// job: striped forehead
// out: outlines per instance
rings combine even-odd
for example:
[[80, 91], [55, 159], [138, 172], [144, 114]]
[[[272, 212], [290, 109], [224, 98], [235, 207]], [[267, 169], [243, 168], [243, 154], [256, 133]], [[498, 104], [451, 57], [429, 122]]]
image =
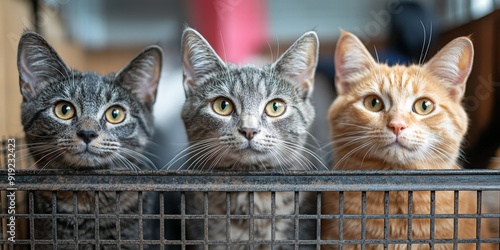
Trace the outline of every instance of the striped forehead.
[[401, 100], [406, 100], [409, 98], [421, 95], [422, 93], [422, 82], [418, 75], [406, 69], [395, 69], [385, 74], [379, 75], [378, 80], [380, 82], [378, 86], [378, 92], [385, 96], [391, 100], [391, 102], [398, 102]]
[[271, 72], [265, 69], [261, 69], [251, 66], [245, 66], [243, 67], [230, 69], [228, 74], [225, 74], [216, 84], [216, 89], [211, 95], [222, 95], [231, 98], [236, 102], [247, 108], [251, 106], [258, 106], [263, 99], [267, 99], [278, 94], [286, 94], [287, 91], [285, 90], [286, 84], [284, 84], [277, 78], [273, 76]]
[[71, 80], [63, 84], [63, 88], [61, 94], [64, 98], [78, 105], [84, 113], [89, 112], [95, 112], [99, 110], [101, 106], [114, 102], [119, 102], [123, 97], [113, 84], [108, 82], [104, 82], [104, 78], [92, 75], [83, 75], [82, 77], [73, 81]]

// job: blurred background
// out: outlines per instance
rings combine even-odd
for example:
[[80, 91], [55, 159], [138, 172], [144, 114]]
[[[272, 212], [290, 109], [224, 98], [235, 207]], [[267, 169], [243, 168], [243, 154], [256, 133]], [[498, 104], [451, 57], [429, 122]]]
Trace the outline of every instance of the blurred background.
[[[428, 44], [430, 48], [425, 59], [431, 58], [438, 49], [457, 36], [470, 35], [474, 41], [476, 51], [473, 72], [469, 79], [464, 104], [469, 114], [471, 124], [464, 146], [466, 157], [465, 168], [485, 168], [491, 163], [500, 143], [500, 96], [500, 10], [500, 0], [445, 0], [441, 1], [363, 0], [339, 1], [311, 0], [307, 1], [293, 0], [186, 0], [141, 0], [1, 0], [0, 5], [0, 137], [14, 136], [22, 137], [23, 131], [20, 122], [20, 109], [21, 97], [18, 86], [18, 76], [16, 64], [17, 43], [24, 29], [36, 31], [45, 37], [68, 65], [82, 71], [95, 71], [103, 74], [117, 71], [147, 45], [158, 44], [165, 50], [165, 60], [155, 110], [157, 132], [155, 139], [158, 145], [151, 148], [159, 157], [155, 161], [159, 167], [163, 166], [187, 145], [184, 128], [179, 114], [184, 100], [180, 54], [180, 39], [183, 28], [189, 26], [200, 31], [224, 60], [239, 64], [250, 63], [259, 64], [272, 61], [303, 33], [310, 30], [317, 30], [320, 40], [320, 62], [318, 67], [313, 101], [316, 108], [317, 118], [311, 130], [316, 140], [310, 143], [320, 147], [330, 142], [325, 113], [335, 96], [334, 82], [333, 55], [340, 28], [354, 33], [360, 37], [374, 55], [377, 50], [380, 59], [391, 64], [418, 62], [422, 54], [422, 48]], [[330, 161], [329, 149], [328, 145], [317, 152], [326, 160]]]

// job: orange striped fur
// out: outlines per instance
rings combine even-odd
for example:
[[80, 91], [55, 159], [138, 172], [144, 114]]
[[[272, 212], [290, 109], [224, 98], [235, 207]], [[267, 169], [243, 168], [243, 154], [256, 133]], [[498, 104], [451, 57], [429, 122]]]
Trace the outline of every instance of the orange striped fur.
[[[472, 66], [473, 56], [473, 44], [467, 37], [461, 37], [453, 40], [440, 51], [427, 64], [406, 66], [389, 66], [376, 62], [358, 38], [353, 34], [342, 31], [337, 47], [335, 57], [337, 98], [330, 107], [328, 118], [331, 130], [335, 160], [333, 170], [371, 170], [460, 169], [457, 162], [463, 137], [467, 130], [468, 120], [466, 113], [461, 104], [467, 79]], [[453, 239], [454, 233], [453, 219], [436, 219], [434, 232], [430, 233], [430, 219], [412, 219], [411, 239]], [[454, 214], [454, 192], [436, 191], [435, 196], [435, 214]], [[389, 192], [389, 214], [408, 214], [408, 192]], [[366, 196], [366, 214], [384, 214], [384, 192], [368, 192]], [[389, 219], [388, 239], [408, 239], [408, 219]], [[413, 192], [413, 214], [430, 214], [430, 191]], [[345, 192], [343, 214], [361, 214], [361, 192]], [[343, 240], [361, 239], [361, 219], [344, 219], [342, 232]], [[476, 214], [476, 194], [471, 192], [459, 192], [459, 213]], [[384, 219], [366, 219], [366, 239], [384, 239]], [[476, 239], [476, 219], [459, 219], [458, 238]], [[323, 214], [339, 214], [339, 194], [334, 192], [324, 194], [322, 204]], [[338, 221], [324, 219], [322, 223], [322, 239], [339, 239], [339, 228]], [[389, 245], [388, 249], [408, 249], [407, 243]], [[498, 250], [498, 246], [491, 244], [481, 244], [481, 250]], [[481, 237], [494, 237], [486, 226], [482, 226]], [[458, 249], [462, 250], [475, 249], [475, 244], [458, 244]], [[434, 249], [453, 249], [453, 244], [435, 244]], [[384, 249], [382, 244], [365, 245], [365, 250]], [[412, 249], [430, 249], [429, 244], [412, 244]], [[343, 249], [361, 249], [361, 245], [345, 245]], [[337, 249], [337, 246], [324, 246], [324, 249]]]

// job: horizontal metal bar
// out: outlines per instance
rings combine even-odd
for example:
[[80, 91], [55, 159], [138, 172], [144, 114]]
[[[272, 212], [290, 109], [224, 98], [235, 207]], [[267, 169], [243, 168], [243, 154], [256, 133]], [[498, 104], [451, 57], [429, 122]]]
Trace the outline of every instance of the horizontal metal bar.
[[[436, 244], [451, 243], [500, 243], [500, 238], [483, 238], [479, 240], [472, 238], [462, 238], [458, 239], [414, 239], [410, 240], [404, 239], [363, 239], [341, 240], [298, 240], [298, 244], [303, 245], [314, 245], [319, 244], [323, 245], [334, 244], [385, 244], [405, 244], [409, 243], [414, 244], [427, 244], [432, 243]], [[160, 244], [171, 245], [202, 245], [206, 242], [203, 240], [188, 240], [184, 241], [176, 240], [164, 240], [163, 242], [159, 240], [122, 240], [118, 243], [125, 245], [156, 245]], [[296, 240], [253, 240], [253, 244], [263, 244], [286, 245], [295, 244]], [[249, 240], [231, 240], [227, 242], [223, 240], [208, 240], [206, 244], [213, 245], [217, 244], [220, 245], [228, 244], [232, 245], [245, 244], [243, 245], [249, 244]], [[13, 245], [30, 244], [35, 243], [38, 245], [53, 245], [53, 240], [34, 240], [33, 241], [20, 239], [16, 239], [16, 243]], [[62, 240], [58, 239], [57, 241], [58, 245], [75, 245], [75, 240]], [[117, 245], [117, 240], [99, 240], [99, 245]], [[78, 244], [81, 245], [95, 244], [95, 240], [78, 240]], [[0, 240], [0, 244], [10, 244], [9, 240]]]
[[[213, 215], [211, 214], [207, 215], [201, 214], [195, 215], [187, 214], [183, 215], [165, 214], [163, 218], [166, 220], [179, 220], [183, 219], [190, 220], [201, 220], [207, 218], [211, 220], [240, 219], [278, 219], [286, 219], [291, 220], [297, 218], [301, 220], [326, 219], [339, 219], [340, 215], [336, 214], [323, 214], [319, 215], [313, 214], [274, 214], [234, 215]], [[344, 219], [383, 219], [386, 217], [389, 219], [406, 219], [410, 218], [417, 219], [428, 219], [432, 218], [441, 219], [452, 219], [456, 218], [461, 219], [496, 219], [500, 218], [500, 213], [483, 213], [479, 214], [437, 214], [433, 215], [427, 214], [389, 214], [386, 216], [383, 214], [368, 214], [364, 215], [358, 214], [341, 215]], [[54, 215], [50, 214], [16, 214], [15, 219], [26, 219], [30, 218], [39, 219], [51, 219], [55, 218], [62, 219], [95, 219], [95, 214], [77, 214], [76, 216], [73, 214], [58, 214]], [[132, 219], [157, 220], [162, 218], [162, 216], [158, 214], [145, 214], [141, 216], [136, 214], [119, 214], [119, 219]], [[118, 216], [115, 214], [99, 214], [99, 219], [114, 219]], [[0, 218], [9, 218], [13, 215], [7, 214], [0, 214]]]
[[[383, 171], [300, 171], [278, 172], [209, 172], [187, 171], [75, 171], [45, 170], [17, 170], [15, 177], [15, 186], [10, 186], [3, 181], [0, 185], [0, 190], [6, 190], [13, 187], [18, 190], [83, 191], [278, 191], [388, 191], [465, 190], [500, 190], [500, 170], [439, 170]], [[0, 175], [6, 176], [7, 171], [1, 170]]]

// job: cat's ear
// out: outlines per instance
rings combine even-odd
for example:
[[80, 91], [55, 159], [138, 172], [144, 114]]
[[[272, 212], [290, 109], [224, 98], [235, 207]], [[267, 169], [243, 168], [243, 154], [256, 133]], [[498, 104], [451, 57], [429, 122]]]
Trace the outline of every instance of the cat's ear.
[[315, 73], [318, 61], [319, 40], [316, 32], [311, 31], [302, 35], [288, 50], [284, 52], [278, 60], [274, 63], [272, 65], [273, 70], [283, 75], [297, 85], [299, 89], [302, 93], [304, 98], [308, 98], [311, 94], [313, 89]]
[[17, 64], [19, 75], [20, 92], [26, 100], [34, 99], [47, 84], [55, 79], [66, 79], [71, 77], [71, 69], [66, 66], [59, 56], [43, 37], [36, 33], [27, 31], [21, 36], [18, 46]]
[[123, 87], [127, 89], [138, 98], [144, 104], [148, 107], [151, 107], [155, 102], [158, 85], [160, 79], [162, 67], [163, 54], [162, 49], [158, 46], [154, 45], [146, 48], [140, 53], [116, 75], [115, 81]]
[[473, 45], [470, 39], [466, 37], [460, 37], [451, 41], [444, 47], [428, 62], [423, 67], [446, 86], [449, 90], [450, 96], [457, 102], [461, 101], [465, 92], [466, 82], [471, 71], [473, 62], [474, 52]]
[[187, 94], [188, 93], [195, 91], [198, 85], [203, 83], [203, 78], [210, 73], [220, 71], [225, 68], [225, 63], [220, 58], [209, 44], [195, 29], [188, 28], [183, 32], [182, 39], [182, 61], [184, 88]]
[[341, 34], [337, 44], [334, 59], [336, 76], [335, 81], [336, 88], [339, 95], [346, 93], [350, 87], [349, 85], [353, 83], [360, 76], [362, 76], [368, 72], [376, 63], [372, 56], [356, 35], [340, 29]]

